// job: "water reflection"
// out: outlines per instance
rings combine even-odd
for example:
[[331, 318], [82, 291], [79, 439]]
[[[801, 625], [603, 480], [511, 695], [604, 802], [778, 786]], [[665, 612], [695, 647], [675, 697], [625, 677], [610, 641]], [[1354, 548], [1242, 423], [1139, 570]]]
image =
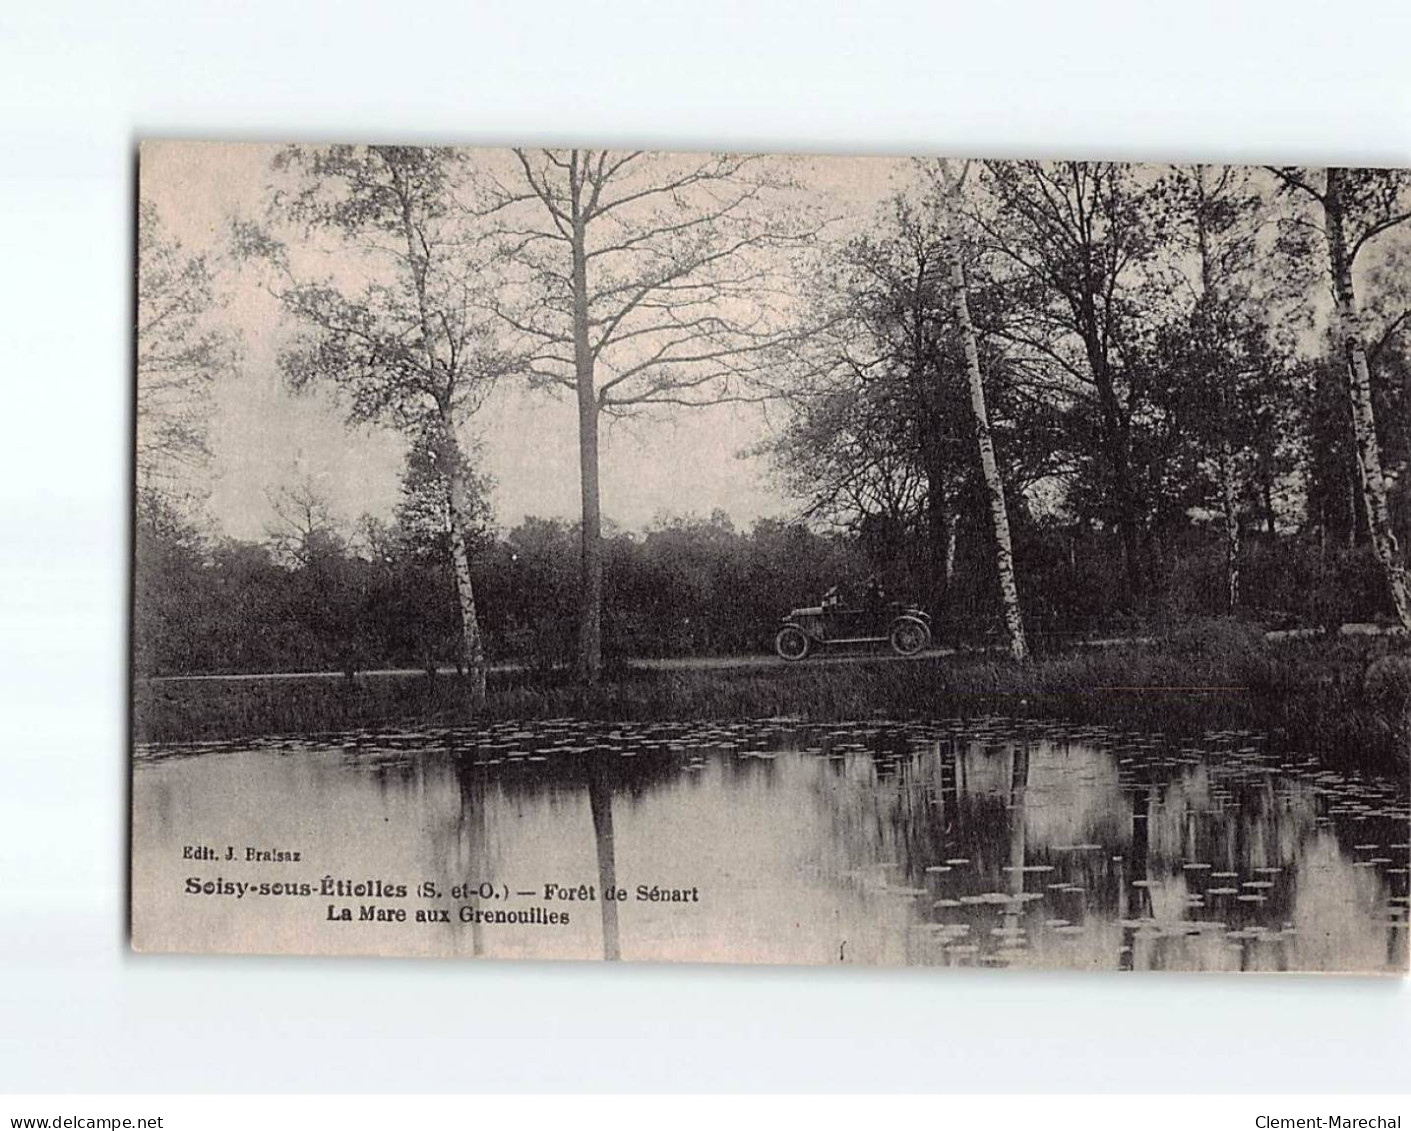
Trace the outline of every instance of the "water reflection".
[[[837, 962], [1104, 969], [1404, 971], [1407, 965], [1408, 815], [1404, 786], [1323, 770], [1314, 762], [1277, 754], [1250, 733], [1220, 733], [1184, 746], [1155, 736], [1000, 719], [921, 724], [873, 722], [812, 729], [784, 719], [733, 724], [592, 725], [573, 721], [144, 748], [137, 753], [133, 899], [140, 947], [171, 949], [817, 963]], [[424, 922], [344, 923], [330, 919], [330, 904], [360, 909], [368, 900], [277, 894], [190, 894], [188, 880], [322, 882], [326, 878], [407, 883], [406, 916], [435, 907], [453, 912]], [[301, 850], [299, 862], [246, 862], [245, 847]], [[221, 860], [184, 858], [191, 846], [215, 848]], [[436, 884], [436, 898], [418, 897], [421, 882]]]
[[602, 922], [604, 960], [614, 961], [620, 958], [618, 907], [612, 810], [612, 794], [601, 759], [594, 759], [589, 766], [589, 795], [598, 867], [598, 889]]

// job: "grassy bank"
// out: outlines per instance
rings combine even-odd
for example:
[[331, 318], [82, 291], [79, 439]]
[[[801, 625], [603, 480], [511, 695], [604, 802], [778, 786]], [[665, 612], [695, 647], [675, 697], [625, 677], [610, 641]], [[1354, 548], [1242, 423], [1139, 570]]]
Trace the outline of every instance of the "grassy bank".
[[[1020, 665], [992, 656], [928, 658], [906, 662], [882, 659], [733, 669], [617, 671], [597, 692], [583, 693], [568, 677], [492, 672], [487, 719], [574, 717], [611, 719], [734, 718], [786, 715], [821, 721], [893, 716], [1027, 715], [1182, 735], [1225, 729], [1269, 731], [1293, 748], [1317, 753], [1331, 764], [1404, 772], [1411, 747], [1408, 726], [1411, 666], [1404, 649], [1386, 641], [1336, 639], [1272, 644], [1233, 628], [1178, 634], [1157, 646], [1060, 653]], [[453, 677], [362, 676], [357, 678], [137, 683], [134, 695], [134, 732], [138, 741], [170, 742], [264, 734], [321, 732], [398, 723], [440, 724], [470, 721], [459, 683]]]

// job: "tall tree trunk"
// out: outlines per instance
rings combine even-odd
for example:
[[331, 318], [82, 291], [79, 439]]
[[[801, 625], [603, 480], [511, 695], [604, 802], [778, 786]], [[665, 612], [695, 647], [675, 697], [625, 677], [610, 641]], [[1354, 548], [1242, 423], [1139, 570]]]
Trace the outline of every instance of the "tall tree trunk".
[[464, 473], [457, 453], [453, 458], [453, 466], [450, 473], [448, 503], [451, 550], [462, 631], [464, 656], [472, 711], [477, 714], [482, 713], [486, 700], [486, 662], [482, 636], [479, 628], [470, 568], [469, 543], [465, 514], [466, 487]]
[[589, 339], [586, 232], [581, 215], [581, 180], [572, 178], [572, 286], [575, 374], [579, 421], [581, 504], [581, 603], [578, 660], [578, 676], [584, 685], [591, 688], [600, 682], [602, 665], [602, 595], [603, 591], [599, 467], [599, 408], [595, 379], [595, 367]]
[[1003, 482], [997, 464], [989, 424], [975, 330], [971, 319], [959, 237], [958, 196], [960, 186], [951, 180], [946, 170], [947, 243], [952, 294], [956, 319], [963, 339], [971, 403], [983, 476], [990, 508], [995, 539], [996, 561], [1002, 609], [1011, 655], [1021, 661], [1027, 658], [1028, 650], [1022, 620]]
[[1347, 506], [1350, 517], [1350, 522], [1347, 539], [1347, 548], [1351, 550], [1366, 544], [1370, 540], [1369, 525], [1369, 513], [1363, 476], [1359, 458], [1354, 450], [1351, 456], [1349, 470], [1346, 478], [1347, 494]]
[[598, 410], [592, 388], [579, 387], [580, 468], [582, 505], [581, 556], [582, 591], [580, 618], [578, 672], [581, 682], [590, 687], [600, 683], [602, 667], [602, 629], [603, 575], [598, 450]]
[[1411, 601], [1408, 597], [1406, 575], [1391, 523], [1374, 416], [1369, 370], [1346, 244], [1342, 196], [1343, 170], [1329, 167], [1323, 199], [1325, 227], [1337, 315], [1336, 331], [1347, 360], [1353, 427], [1361, 473], [1361, 484], [1373, 546], [1385, 577], [1395, 615], [1402, 627], [1411, 630]]
[[1354, 505], [1361, 504], [1357, 507], [1359, 519], [1359, 541], [1372, 539], [1372, 531], [1376, 528], [1365, 468], [1360, 451], [1354, 450], [1353, 457], [1355, 466]]
[[430, 438], [437, 463], [447, 485], [447, 508], [453, 570], [461, 619], [464, 658], [471, 711], [478, 716], [484, 709], [486, 697], [486, 667], [483, 643], [478, 624], [469, 560], [469, 540], [466, 519], [467, 490], [463, 456], [456, 437], [449, 378], [439, 360], [433, 345], [435, 337], [427, 294], [428, 261], [413, 218], [412, 201], [393, 168], [393, 174], [401, 204], [401, 222], [415, 291], [427, 373], [447, 377], [447, 388], [436, 393], [438, 414], [430, 424], [434, 434]]
[[1239, 560], [1241, 545], [1241, 536], [1235, 475], [1235, 463], [1231, 444], [1228, 435], [1222, 435], [1220, 451], [1220, 471], [1225, 530], [1226, 568], [1226, 590], [1228, 609], [1232, 614], [1237, 610], [1240, 600], [1240, 579]]

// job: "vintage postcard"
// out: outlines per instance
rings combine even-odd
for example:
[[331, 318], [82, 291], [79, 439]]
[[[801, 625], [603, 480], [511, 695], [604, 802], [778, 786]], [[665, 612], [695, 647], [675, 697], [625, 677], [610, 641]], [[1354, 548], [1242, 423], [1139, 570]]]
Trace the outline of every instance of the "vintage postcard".
[[137, 951], [1111, 970], [1407, 972], [1411, 751], [1411, 173], [1388, 169], [153, 141], [140, 146], [136, 226], [131, 933]]

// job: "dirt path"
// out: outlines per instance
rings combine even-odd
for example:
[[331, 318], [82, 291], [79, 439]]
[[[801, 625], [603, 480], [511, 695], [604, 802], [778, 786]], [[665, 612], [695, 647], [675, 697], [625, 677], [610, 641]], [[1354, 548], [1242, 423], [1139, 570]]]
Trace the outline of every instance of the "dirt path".
[[[755, 654], [740, 656], [681, 657], [640, 659], [628, 661], [633, 668], [657, 671], [720, 671], [781, 668], [790, 664], [773, 654]], [[937, 646], [909, 658], [897, 656], [885, 649], [818, 654], [794, 663], [798, 666], [829, 666], [884, 662], [902, 662], [960, 654], [963, 650]], [[142, 682], [165, 683], [208, 681], [260, 681], [346, 678], [343, 672], [305, 671], [300, 672], [194, 675], [152, 677]], [[1155, 645], [1158, 641], [1153, 636], [1074, 640], [1072, 646], [1098, 648]], [[1335, 634], [1345, 636], [1374, 635], [1401, 635], [1400, 630], [1380, 628], [1369, 624], [1348, 624], [1340, 627]], [[1265, 633], [1270, 641], [1295, 640], [1327, 635], [1327, 629], [1302, 628]], [[426, 675], [425, 668], [359, 670], [358, 676], [406, 678]], [[526, 665], [518, 663], [495, 663], [488, 670], [502, 673], [526, 670]], [[965, 655], [1005, 651], [1000, 645], [963, 649]], [[455, 668], [447, 666], [436, 669], [440, 675], [455, 675]]]
[[[784, 667], [789, 663], [770, 653], [740, 656], [687, 657], [629, 660], [630, 667], [657, 671], [728, 670]], [[325, 671], [184, 675], [152, 677], [142, 682], [153, 683], [271, 681], [280, 680], [345, 679], [345, 673]], [[926, 650], [913, 657], [901, 657], [886, 651], [824, 654], [798, 662], [800, 666], [827, 666], [874, 662], [897, 662], [956, 654], [956, 649], [936, 648]], [[358, 678], [369, 676], [401, 678], [426, 677], [425, 668], [359, 670]], [[512, 672], [525, 670], [525, 664], [497, 663], [489, 666], [490, 672]], [[445, 666], [437, 669], [438, 675], [455, 675], [455, 667]]]

